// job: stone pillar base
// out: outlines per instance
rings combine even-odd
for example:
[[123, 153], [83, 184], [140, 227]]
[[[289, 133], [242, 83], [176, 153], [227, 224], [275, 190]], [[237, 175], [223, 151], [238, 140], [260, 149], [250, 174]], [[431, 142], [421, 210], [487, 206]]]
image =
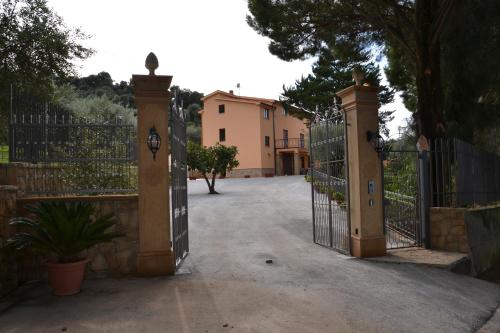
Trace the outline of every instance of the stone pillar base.
[[386, 255], [386, 240], [385, 236], [376, 237], [370, 238], [362, 238], [352, 235], [351, 236], [351, 251], [353, 256], [360, 258], [377, 257]]
[[156, 276], [175, 275], [175, 265], [174, 258], [172, 250], [166, 250], [168, 251], [163, 251], [145, 252], [139, 253], [137, 260], [137, 271], [138, 275], [142, 276], [151, 277]]

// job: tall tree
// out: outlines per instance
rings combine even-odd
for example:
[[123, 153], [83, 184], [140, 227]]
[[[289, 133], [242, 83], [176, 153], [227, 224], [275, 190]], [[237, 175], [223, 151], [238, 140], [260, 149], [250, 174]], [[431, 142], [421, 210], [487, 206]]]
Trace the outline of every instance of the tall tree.
[[[392, 102], [393, 98], [393, 91], [386, 86], [380, 85], [380, 75], [378, 67], [366, 57], [359, 59], [356, 63], [352, 64], [336, 59], [328, 50], [323, 50], [316, 63], [313, 65], [311, 74], [296, 81], [294, 85], [289, 87], [283, 87], [283, 102], [305, 110], [314, 111], [317, 107], [319, 112], [326, 110], [334, 106], [336, 102], [336, 93], [352, 84], [352, 72], [355, 67], [361, 67], [365, 75], [365, 82], [373, 86], [380, 86], [382, 91], [379, 95], [380, 104], [384, 104]], [[392, 113], [395, 111], [384, 111], [379, 113], [379, 123], [381, 127], [381, 131], [387, 136], [389, 134], [386, 124], [393, 119]], [[299, 115], [300, 118], [310, 118], [311, 114], [302, 112]], [[297, 113], [295, 108], [290, 108], [290, 113]]]
[[40, 91], [46, 91], [52, 89], [52, 80], [56, 77], [64, 77], [74, 72], [73, 59], [84, 59], [90, 56], [93, 51], [82, 45], [81, 41], [89, 37], [79, 29], [67, 28], [62, 18], [49, 8], [46, 0], [0, 0], [0, 83], [3, 89], [10, 83]]
[[[14, 84], [18, 87], [29, 89], [40, 94], [47, 94], [52, 90], [53, 86], [52, 82], [55, 77], [64, 77], [74, 73], [73, 59], [84, 59], [90, 56], [93, 51], [80, 43], [88, 37], [79, 29], [74, 29], [66, 27], [64, 20], [48, 7], [46, 0], [0, 0], [0, 123], [7, 124], [7, 111], [8, 91], [10, 84]], [[5, 129], [0, 128], [0, 142], [6, 142]]]
[[[412, 78], [415, 83], [417, 100], [415, 117], [418, 133], [431, 137], [442, 135], [444, 131], [444, 123], [441, 98], [440, 61], [440, 37], [456, 1], [452, 0], [324, 0], [249, 0], [249, 9], [251, 14], [247, 17], [248, 24], [261, 34], [270, 38], [271, 42], [269, 46], [270, 52], [285, 60], [299, 59], [317, 55], [324, 47], [331, 51], [337, 59], [347, 59], [363, 52], [371, 52], [374, 48], [383, 47], [387, 54], [391, 49], [398, 50], [397, 54], [404, 57], [403, 64], [414, 63]], [[394, 63], [394, 57], [388, 57], [390, 68]]]
[[459, 5], [450, 18], [449, 24], [443, 35], [442, 46], [442, 53], [443, 61], [442, 65], [443, 103], [444, 115], [447, 122], [448, 131], [451, 135], [480, 146], [486, 149], [500, 152], [500, 140], [497, 139], [500, 126], [500, 2], [496, 0], [468, 0]]
[[112, 99], [114, 103], [130, 108], [135, 108], [133, 89], [130, 82], [122, 81], [115, 83], [108, 72], [103, 71], [97, 74], [93, 74], [85, 77], [72, 77], [65, 79], [59, 80], [59, 84], [68, 84], [74, 87], [81, 97], [101, 97], [106, 95]]
[[204, 147], [191, 141], [188, 141], [187, 154], [187, 162], [189, 170], [196, 171], [202, 174], [209, 188], [209, 194], [219, 194], [215, 189], [215, 179], [218, 174], [225, 177], [226, 173], [238, 167], [239, 163], [236, 158], [238, 152], [237, 147], [233, 146], [227, 147], [218, 143], [216, 145], [209, 147]]

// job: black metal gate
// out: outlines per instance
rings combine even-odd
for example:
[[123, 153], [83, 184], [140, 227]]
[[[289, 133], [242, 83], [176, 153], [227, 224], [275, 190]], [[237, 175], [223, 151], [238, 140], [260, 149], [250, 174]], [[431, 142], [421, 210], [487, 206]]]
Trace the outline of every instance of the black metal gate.
[[310, 127], [310, 155], [311, 163], [309, 176], [311, 184], [313, 220], [313, 236], [314, 242], [320, 245], [332, 248], [345, 254], [350, 254], [350, 228], [349, 215], [348, 172], [346, 128], [344, 114], [338, 107], [328, 111], [325, 116], [317, 114]]
[[178, 108], [175, 102], [171, 109], [171, 136], [170, 140], [171, 144], [171, 200], [173, 248], [177, 268], [189, 252], [188, 225], [188, 209], [187, 186], [187, 152], [186, 125], [184, 119], [184, 114], [182, 108]]
[[420, 181], [419, 177], [420, 173], [419, 152], [407, 150], [390, 150], [382, 153], [383, 160], [384, 206], [384, 223], [387, 245], [388, 249], [422, 246], [422, 226], [420, 208]]

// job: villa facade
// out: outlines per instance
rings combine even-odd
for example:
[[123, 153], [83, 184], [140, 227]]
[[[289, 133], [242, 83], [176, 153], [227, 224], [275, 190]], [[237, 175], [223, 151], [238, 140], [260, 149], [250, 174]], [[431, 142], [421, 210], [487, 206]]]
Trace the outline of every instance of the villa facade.
[[227, 92], [218, 90], [202, 98], [205, 108], [200, 111], [202, 127], [202, 145], [211, 146], [217, 143], [238, 148], [237, 158], [240, 164], [238, 168], [229, 173], [228, 177], [258, 177], [278, 175], [296, 175], [306, 173], [309, 163], [307, 146], [308, 132], [306, 121], [289, 114], [280, 102], [275, 100], [262, 98], [238, 96], [231, 91]]

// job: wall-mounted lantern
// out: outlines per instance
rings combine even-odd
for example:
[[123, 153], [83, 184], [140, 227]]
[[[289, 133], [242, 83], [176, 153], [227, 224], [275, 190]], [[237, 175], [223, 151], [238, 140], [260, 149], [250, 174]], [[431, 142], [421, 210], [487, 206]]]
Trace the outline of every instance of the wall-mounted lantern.
[[381, 153], [384, 149], [385, 144], [384, 140], [380, 134], [375, 132], [367, 131], [366, 136], [367, 134], [367, 141], [371, 143], [374, 149], [379, 153]]
[[148, 147], [152, 153], [153, 154], [153, 158], [155, 161], [155, 158], [156, 154], [160, 147], [161, 143], [161, 138], [159, 134], [156, 130], [155, 126], [153, 126], [150, 130], [149, 135], [147, 139], [147, 143]]

